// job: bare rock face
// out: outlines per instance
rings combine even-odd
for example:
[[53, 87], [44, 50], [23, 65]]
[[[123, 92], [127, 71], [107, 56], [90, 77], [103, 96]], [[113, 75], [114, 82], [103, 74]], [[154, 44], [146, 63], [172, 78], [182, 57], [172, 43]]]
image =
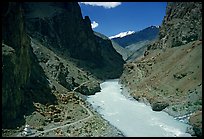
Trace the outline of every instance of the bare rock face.
[[199, 137], [203, 136], [202, 135], [202, 111], [198, 111], [196, 112], [192, 115], [190, 117], [189, 121], [191, 125], [192, 125], [195, 132], [195, 135]]
[[[34, 55], [30, 46], [30, 40], [27, 36], [24, 29], [24, 23], [22, 11], [22, 3], [4, 3], [2, 15], [2, 73], [3, 77], [2, 82], [2, 126], [7, 128], [14, 127], [18, 124], [23, 122], [23, 115], [28, 112], [32, 111], [32, 101], [49, 102], [49, 97], [53, 98], [50, 100], [54, 101], [54, 97], [49, 94], [50, 90], [45, 77], [40, 67], [37, 63]], [[44, 90], [46, 90], [46, 93], [42, 93], [39, 97], [39, 93]]]
[[[2, 52], [3, 66], [2, 70], [3, 74], [2, 87], [2, 123], [3, 126], [8, 126], [11, 120], [12, 120], [13, 123], [13, 120], [17, 118], [20, 113], [20, 108], [24, 101], [24, 96], [20, 89], [24, 86], [25, 86], [28, 81], [30, 72], [31, 72], [31, 67], [30, 62], [31, 60], [29, 56], [29, 41], [24, 32], [23, 25], [23, 20], [21, 10], [21, 5], [16, 3], [6, 3], [4, 9], [2, 18]], [[12, 26], [11, 24], [12, 21]]]
[[164, 102], [159, 101], [158, 102], [154, 102], [151, 104], [153, 112], [154, 111], [161, 111], [167, 107], [168, 106], [170, 105], [168, 103], [163, 101]]
[[39, 41], [45, 46], [58, 53], [63, 57], [69, 57], [74, 58], [78, 66], [83, 68], [93, 73], [96, 77], [104, 79], [109, 78], [114, 78], [119, 77], [122, 72], [122, 67], [124, 62], [121, 56], [114, 49], [112, 45], [110, 40], [106, 40], [94, 35], [93, 31], [91, 28], [91, 22], [88, 16], [82, 17], [80, 8], [78, 3], [54, 2], [48, 2], [34, 3], [24, 3], [24, 10], [26, 21], [26, 29], [29, 35], [33, 38]]
[[155, 48], [176, 47], [186, 44], [192, 41], [198, 40], [202, 40], [202, 3], [200, 2], [169, 2], [167, 6], [166, 13], [166, 15], [161, 26], [159, 34], [159, 40], [152, 46], [150, 46], [154, 49]]
[[[128, 63], [124, 65], [124, 71], [120, 79], [121, 83], [128, 87], [133, 97], [137, 100], [141, 100], [142, 98], [146, 98], [154, 111], [158, 111], [163, 110], [175, 117], [195, 113], [202, 110], [202, 70], [202, 31], [202, 3], [198, 2], [174, 2], [172, 3], [168, 3], [165, 17], [161, 26], [158, 39], [154, 43], [150, 44], [142, 58]], [[202, 133], [202, 123], [201, 114], [191, 116], [189, 121], [195, 132], [196, 136], [200, 136]]]

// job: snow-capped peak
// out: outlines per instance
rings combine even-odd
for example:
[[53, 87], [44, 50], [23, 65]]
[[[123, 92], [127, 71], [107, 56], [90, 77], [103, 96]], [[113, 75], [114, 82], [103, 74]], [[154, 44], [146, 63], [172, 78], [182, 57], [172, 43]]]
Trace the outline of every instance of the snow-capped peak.
[[157, 25], [156, 24], [156, 28], [159, 28], [161, 26]]
[[116, 35], [112, 36], [109, 37], [109, 39], [117, 38], [120, 37], [121, 38], [131, 34], [135, 33], [135, 31], [125, 31], [127, 32], [122, 32]]

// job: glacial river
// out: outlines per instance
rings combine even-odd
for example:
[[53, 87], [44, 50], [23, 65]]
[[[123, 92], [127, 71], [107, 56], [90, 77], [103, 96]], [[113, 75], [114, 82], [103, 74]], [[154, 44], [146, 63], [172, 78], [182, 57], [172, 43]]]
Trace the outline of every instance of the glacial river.
[[121, 85], [118, 82], [118, 78], [113, 80], [109, 80], [104, 82], [100, 85], [102, 90], [94, 95], [88, 96], [87, 101], [101, 114], [103, 118], [110, 122], [113, 126], [117, 127], [121, 131], [122, 131], [125, 136], [130, 137], [161, 137], [170, 136], [168, 137], [177, 136], [192, 136], [185, 132], [188, 126], [188, 125], [177, 120], [176, 120], [171, 116], [164, 112], [158, 112], [152, 111], [151, 107], [143, 103], [136, 101], [125, 96], [122, 93]]

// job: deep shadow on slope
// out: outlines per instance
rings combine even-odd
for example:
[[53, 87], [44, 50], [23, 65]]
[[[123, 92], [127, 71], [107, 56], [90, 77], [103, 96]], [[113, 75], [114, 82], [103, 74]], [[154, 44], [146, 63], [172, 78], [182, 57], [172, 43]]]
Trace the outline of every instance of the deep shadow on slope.
[[48, 103], [52, 103], [56, 100], [55, 96], [51, 94], [51, 91], [48, 85], [48, 81], [47, 81], [42, 69], [38, 64], [30, 46], [30, 41], [25, 33], [24, 28], [24, 22], [22, 14], [22, 7], [21, 3], [4, 3], [2, 13], [2, 74], [2, 126], [4, 128], [14, 128], [21, 125], [25, 123], [24, 119], [24, 115], [30, 113], [34, 110], [32, 102]]
[[76, 3], [60, 3], [56, 2], [42, 3], [37, 3], [24, 3], [24, 7], [26, 22], [26, 30], [29, 35], [33, 38], [37, 40], [43, 45], [50, 49], [58, 55], [63, 58], [68, 60], [72, 59], [79, 67], [84, 69], [94, 76], [101, 79], [113, 78], [117, 78], [122, 74], [122, 70], [124, 62], [122, 58], [114, 49], [110, 41], [108, 40], [104, 40], [94, 35], [93, 31], [91, 27], [91, 22], [88, 16], [83, 19], [81, 12], [80, 6]]

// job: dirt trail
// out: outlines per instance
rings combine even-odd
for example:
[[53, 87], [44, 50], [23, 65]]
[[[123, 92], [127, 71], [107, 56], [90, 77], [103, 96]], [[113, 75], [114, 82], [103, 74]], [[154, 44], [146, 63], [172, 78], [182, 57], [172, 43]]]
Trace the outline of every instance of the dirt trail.
[[[88, 111], [89, 116], [79, 120], [75, 121], [75, 122], [63, 125], [60, 125], [50, 129], [47, 129], [43, 131], [36, 131], [38, 132], [34, 134], [30, 136], [27, 137], [36, 137], [46, 133], [60, 128], [61, 129], [65, 128], [69, 126], [74, 125], [80, 122], [83, 122], [91, 118], [92, 116], [93, 118], [93, 115], [91, 111], [83, 105], [80, 104], [82, 107]], [[63, 122], [65, 122], [65, 123], [69, 120]]]

